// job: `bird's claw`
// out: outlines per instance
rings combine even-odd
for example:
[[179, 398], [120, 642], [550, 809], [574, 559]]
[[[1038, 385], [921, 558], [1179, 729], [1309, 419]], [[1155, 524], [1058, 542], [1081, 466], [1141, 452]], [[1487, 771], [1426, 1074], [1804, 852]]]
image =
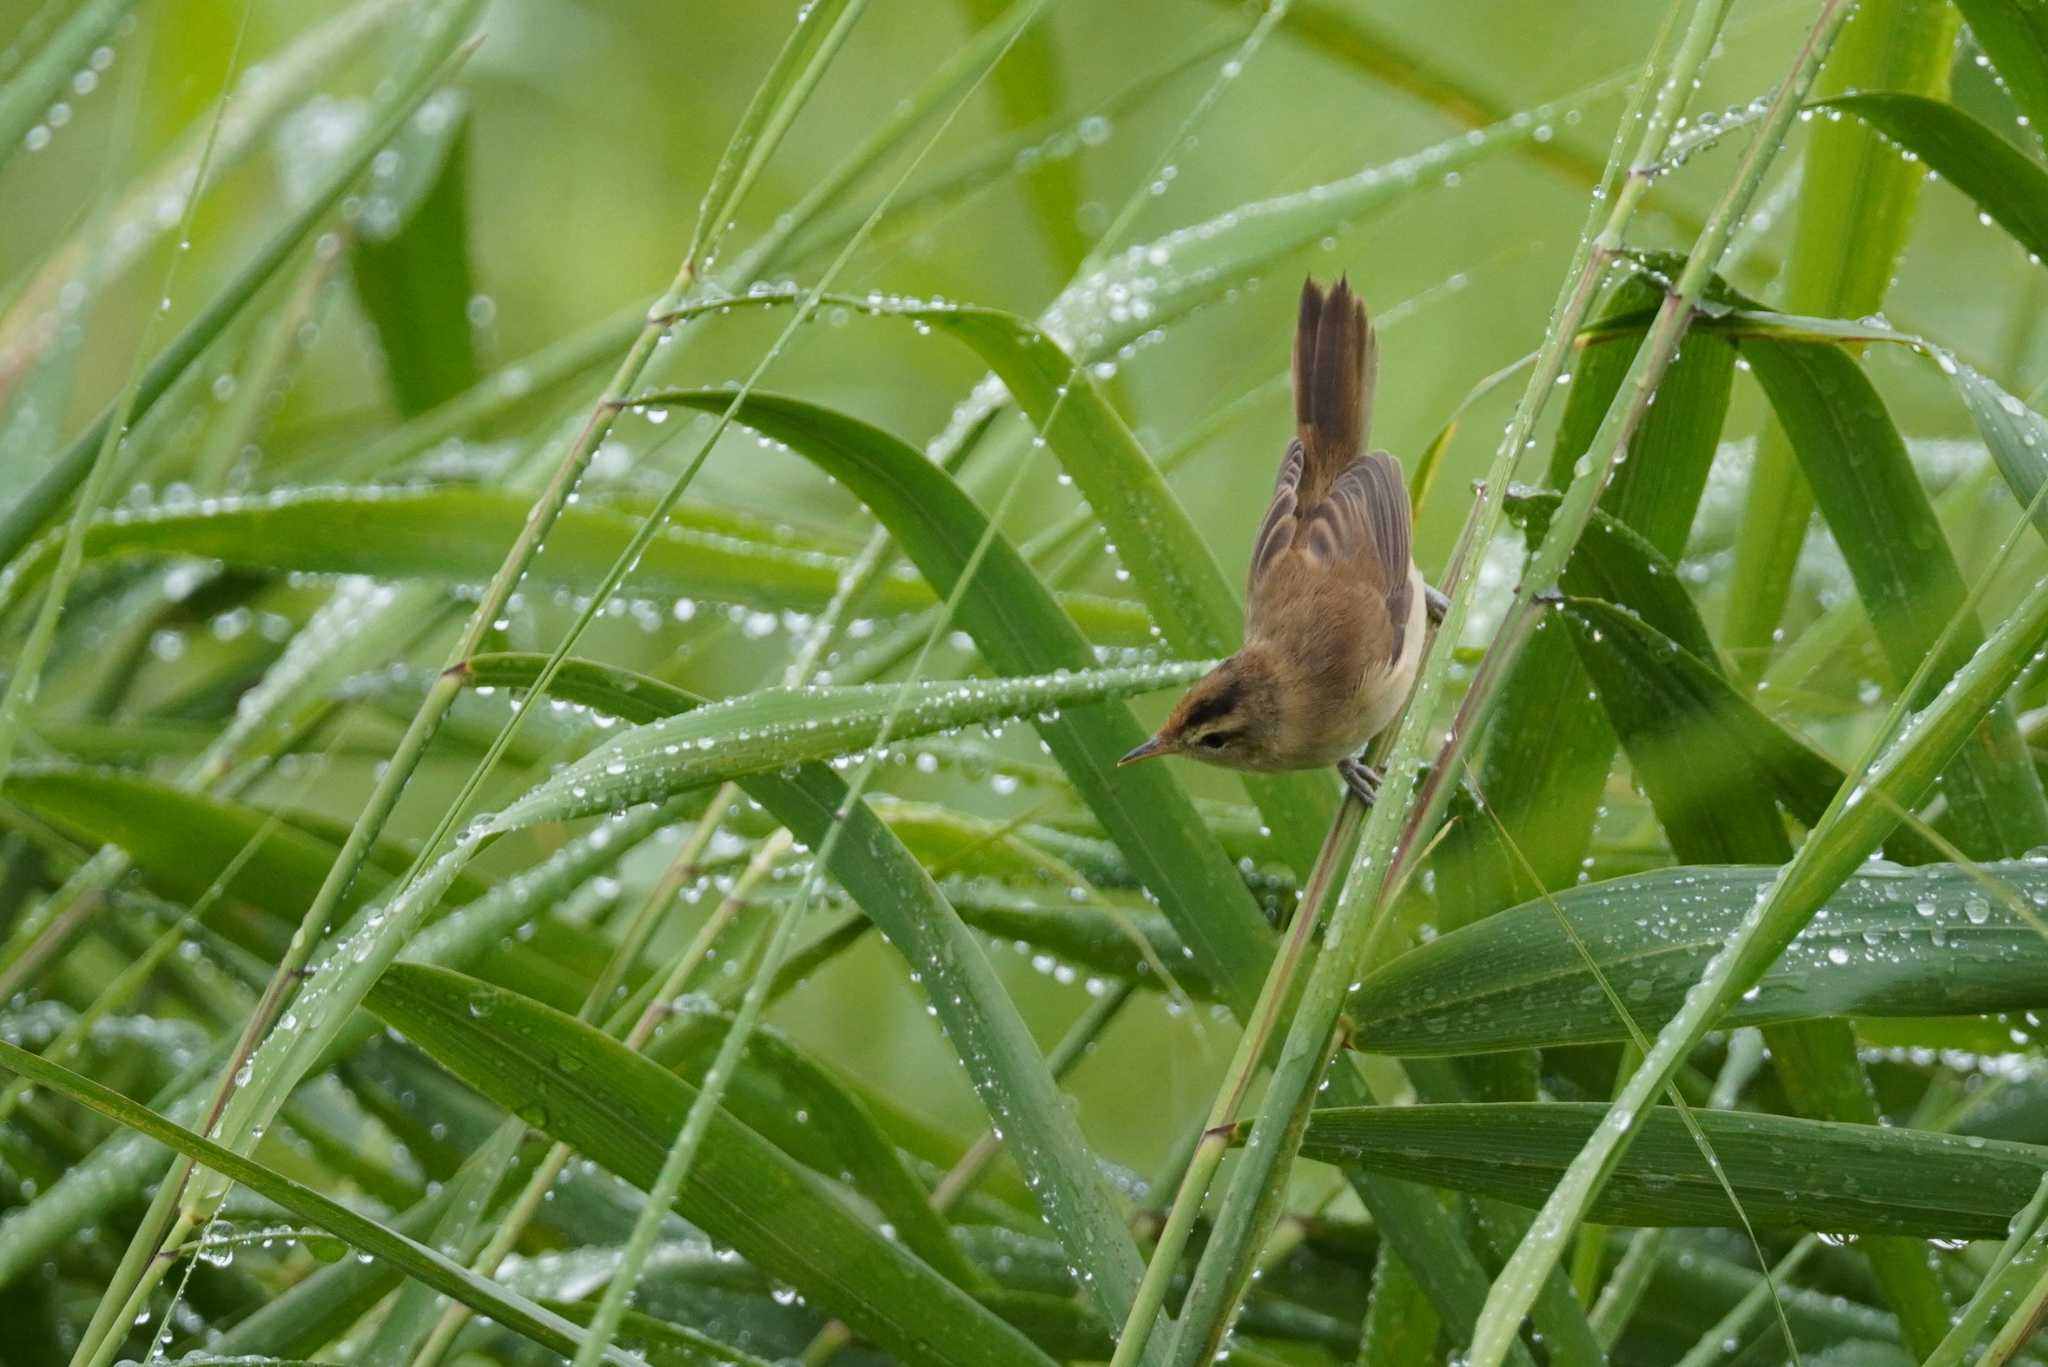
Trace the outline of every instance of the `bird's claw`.
[[1379, 770], [1355, 758], [1337, 760], [1336, 767], [1349, 792], [1368, 808], [1375, 803], [1383, 776]]
[[1441, 590], [1429, 585], [1424, 585], [1424, 598], [1426, 615], [1432, 626], [1440, 626], [1443, 622], [1450, 606], [1450, 600]]
[[1546, 607], [1558, 607], [1563, 605], [1566, 597], [1560, 589], [1554, 587], [1534, 593], [1532, 601], [1537, 604]]

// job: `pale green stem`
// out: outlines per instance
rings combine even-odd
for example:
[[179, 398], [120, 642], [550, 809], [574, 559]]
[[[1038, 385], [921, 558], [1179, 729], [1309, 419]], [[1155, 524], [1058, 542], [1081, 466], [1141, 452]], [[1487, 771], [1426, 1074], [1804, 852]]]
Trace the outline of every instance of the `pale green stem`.
[[[1982, 1278], [1976, 1292], [1957, 1317], [1954, 1324], [1925, 1361], [1922, 1367], [1959, 1367], [1996, 1312], [2038, 1273], [2048, 1252], [2048, 1227], [2042, 1223], [2048, 1212], [2048, 1179], [2044, 1179], [2027, 1206], [2013, 1218], [2009, 1234]], [[1989, 1351], [1982, 1361], [1991, 1361]]]
[[1722, 1344], [1738, 1339], [1746, 1331], [1749, 1325], [1775, 1298], [1775, 1288], [1789, 1279], [1819, 1245], [1818, 1237], [1808, 1234], [1800, 1240], [1715, 1324], [1706, 1331], [1678, 1363], [1676, 1367], [1708, 1367], [1725, 1356]]
[[1205, 1122], [1157, 1241], [1136, 1298], [1119, 1335], [1111, 1367], [1130, 1367], [1141, 1360], [1210, 1182], [1230, 1146], [1239, 1109], [1265, 1057], [1314, 938], [1322, 906], [1366, 808], [1348, 793], [1324, 840], [1284, 942], [1267, 975]]
[[[1461, 566], [1448, 612], [1396, 736], [1380, 800], [1375, 807], [1267, 1090], [1267, 1104], [1255, 1123], [1182, 1310], [1173, 1362], [1198, 1361], [1214, 1350], [1245, 1286], [1259, 1240], [1259, 1225], [1274, 1213], [1267, 1195], [1299, 1145], [1298, 1115], [1327, 1062], [1349, 984], [1366, 965], [1400, 886], [1395, 857], [1397, 823], [1411, 790], [1469, 606], [1472, 569]], [[1468, 529], [1472, 545], [1489, 545], [1500, 520], [1507, 486], [1614, 255], [1620, 250], [1622, 232], [1650, 183], [1650, 170], [1661, 156], [1725, 13], [1726, 0], [1699, 0], [1677, 48], [1649, 88], [1640, 91], [1630, 117], [1642, 131], [1610, 203], [1596, 202], [1530, 380], [1474, 507]], [[1475, 719], [1462, 715], [1412, 807], [1401, 844], [1411, 860], [1422, 852], [1421, 831], [1448, 793], [1446, 783]], [[1526, 578], [1509, 618], [1525, 617], [1531, 599]], [[1486, 660], [1505, 652], [1497, 639]], [[1624, 435], [1616, 430], [1601, 433], [1610, 442]], [[1616, 150], [1626, 145], [1626, 120]]]

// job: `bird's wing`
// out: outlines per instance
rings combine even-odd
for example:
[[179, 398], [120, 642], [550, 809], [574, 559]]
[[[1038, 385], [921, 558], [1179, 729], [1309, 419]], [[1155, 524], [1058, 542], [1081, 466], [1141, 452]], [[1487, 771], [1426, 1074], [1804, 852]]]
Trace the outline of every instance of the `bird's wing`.
[[1254, 544], [1247, 579], [1247, 602], [1256, 600], [1261, 579], [1272, 564], [1292, 543], [1296, 534], [1299, 485], [1305, 461], [1303, 448], [1299, 440], [1291, 442], [1280, 466], [1270, 504]]
[[[1342, 584], [1354, 585], [1356, 592], [1381, 596], [1389, 630], [1389, 661], [1398, 658], [1411, 611], [1411, 525], [1409, 505], [1398, 461], [1383, 450], [1361, 458], [1341, 470], [1325, 497], [1304, 512], [1296, 509], [1294, 489], [1286, 484], [1277, 492], [1254, 561], [1250, 613], [1254, 623], [1282, 605], [1267, 600]], [[1288, 564], [1284, 573], [1258, 591], [1284, 559]]]

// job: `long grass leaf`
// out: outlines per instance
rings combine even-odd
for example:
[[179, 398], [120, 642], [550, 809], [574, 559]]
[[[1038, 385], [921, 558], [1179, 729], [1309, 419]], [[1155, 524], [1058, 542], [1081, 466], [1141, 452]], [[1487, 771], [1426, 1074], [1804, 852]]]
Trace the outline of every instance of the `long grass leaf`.
[[[117, 1123], [186, 1154], [339, 1237], [365, 1253], [394, 1262], [413, 1276], [473, 1307], [521, 1335], [557, 1352], [573, 1351], [585, 1337], [573, 1324], [495, 1283], [478, 1276], [442, 1254], [348, 1208], [255, 1161], [236, 1154], [93, 1081], [0, 1040], [0, 1065], [97, 1111]], [[603, 1358], [619, 1367], [639, 1367], [634, 1356], [614, 1350]]]
[[[1784, 286], [1788, 308], [1806, 313], [1859, 318], [1880, 311], [1914, 216], [1922, 174], [1870, 130], [1849, 121], [1818, 123], [1799, 179], [1797, 209]], [[1761, 676], [1789, 595], [1792, 569], [1812, 518], [1813, 502], [1790, 446], [1775, 428], [1766, 428], [1751, 472], [1744, 515], [1735, 555], [1723, 639], [1744, 679]], [[1948, 88], [1955, 21], [1953, 8], [1936, 0], [1884, 0], [1857, 7], [1818, 86], [1830, 95], [1861, 89], [1893, 89], [1940, 97]]]
[[[376, 114], [333, 164], [310, 195], [234, 277], [152, 361], [139, 378], [129, 410], [130, 421], [140, 421], [247, 307], [298, 250], [365, 172], [376, 154], [398, 135], [420, 105], [451, 76], [457, 58], [451, 57], [470, 7], [458, 4], [440, 13], [419, 48], [415, 63], [379, 102]], [[112, 426], [112, 409], [102, 413], [30, 487], [22, 491], [0, 517], [0, 561], [11, 561], [85, 478], [95, 452]]]
[[[1114, 761], [1145, 734], [1125, 708], [1106, 704], [1069, 710], [1038, 728], [1069, 778], [1159, 901], [1197, 960], [1236, 1008], [1247, 1008], [1255, 998], [1271, 944], [1270, 934], [1243, 885], [1170, 773], [1138, 767], [1117, 771]], [[841, 414], [780, 396], [754, 395], [742, 407], [739, 420], [805, 455], [869, 505], [937, 592], [950, 592], [988, 520], [943, 472], [901, 440]], [[961, 621], [987, 660], [1001, 672], [1035, 673], [1086, 668], [1093, 660], [1074, 627], [1005, 538], [992, 543], [961, 609]], [[730, 395], [709, 391], [669, 397], [688, 406], [722, 410]]]
[[1904, 148], [1969, 197], [2028, 252], [2037, 258], [2048, 252], [2048, 169], [1980, 122], [1951, 104], [1917, 95], [1886, 91], [1847, 95], [1828, 102], [1828, 107], [1850, 113]]
[[[2048, 1172], [2048, 1151], [2036, 1146], [1876, 1125], [1855, 1125], [1704, 1108], [1694, 1113], [1743, 1209], [1756, 1224], [1854, 1234], [1908, 1234], [1953, 1237], [2001, 1236]], [[1411, 1178], [1538, 1206], [1600, 1125], [1607, 1108], [1599, 1103], [1497, 1103], [1489, 1104], [1317, 1110], [1311, 1120], [1303, 1151], [1327, 1160], [1351, 1160]], [[1590, 1208], [1591, 1218], [1627, 1226], [1732, 1225], [1738, 1221], [1724, 1188], [1674, 1107], [1655, 1106], [1642, 1118], [1641, 1133]]]
[[[678, 1212], [909, 1362], [1043, 1363], [1043, 1357], [1018, 1335], [838, 1202], [820, 1181], [721, 1111], [711, 1119], [712, 1133], [677, 1201]], [[367, 999], [371, 1008], [472, 1086], [635, 1185], [648, 1187], [660, 1167], [676, 1117], [687, 1111], [698, 1090], [580, 1021], [513, 994], [443, 970], [401, 966], [384, 974]]]

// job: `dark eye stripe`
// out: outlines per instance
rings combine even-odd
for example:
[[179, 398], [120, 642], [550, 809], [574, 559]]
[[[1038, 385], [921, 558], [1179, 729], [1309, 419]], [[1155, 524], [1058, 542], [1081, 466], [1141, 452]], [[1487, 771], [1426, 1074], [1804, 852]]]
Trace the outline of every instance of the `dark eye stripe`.
[[1185, 723], [1189, 726], [1197, 726], [1228, 714], [1235, 709], [1239, 696], [1238, 686], [1234, 683], [1225, 688], [1200, 700], [1191, 711]]

